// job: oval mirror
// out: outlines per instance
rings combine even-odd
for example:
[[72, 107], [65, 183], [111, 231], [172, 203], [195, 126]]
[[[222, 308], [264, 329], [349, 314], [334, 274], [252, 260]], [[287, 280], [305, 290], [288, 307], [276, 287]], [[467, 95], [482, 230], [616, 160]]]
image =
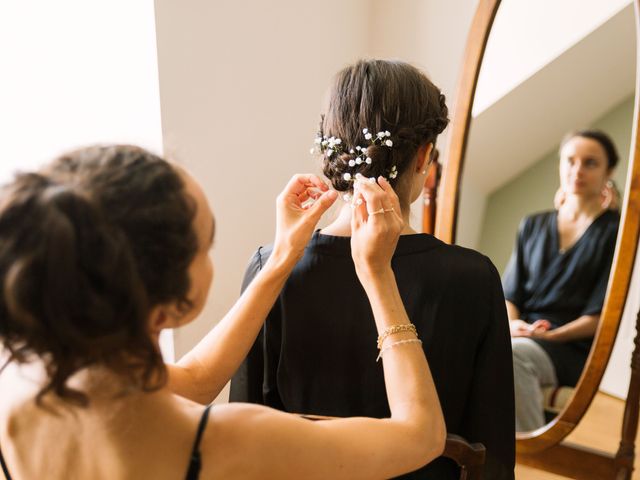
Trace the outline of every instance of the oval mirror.
[[[469, 35], [438, 196], [435, 233], [439, 238], [481, 251], [488, 256], [502, 273], [507, 297], [536, 334], [523, 334], [546, 353], [537, 369], [544, 372], [550, 359], [555, 375], [544, 389], [544, 422], [522, 425], [517, 435], [518, 456], [535, 454], [558, 445], [579, 423], [596, 393], [611, 354], [629, 286], [638, 238], [640, 171], [636, 157], [637, 106], [636, 91], [636, 17], [633, 1], [555, 1], [480, 0]], [[612, 139], [620, 158], [615, 168], [609, 169], [611, 156], [602, 141], [582, 133], [563, 142], [566, 134], [578, 130], [603, 131]], [[589, 316], [595, 337], [582, 333], [564, 342], [562, 325]], [[598, 207], [589, 209], [581, 203], [591, 190], [589, 206], [594, 207], [595, 189], [603, 194]], [[577, 289], [588, 306], [568, 306], [573, 300]], [[607, 183], [609, 176], [619, 193]], [[575, 351], [566, 355], [567, 344]], [[557, 328], [556, 337], [547, 334]], [[549, 324], [534, 321], [545, 318]]]

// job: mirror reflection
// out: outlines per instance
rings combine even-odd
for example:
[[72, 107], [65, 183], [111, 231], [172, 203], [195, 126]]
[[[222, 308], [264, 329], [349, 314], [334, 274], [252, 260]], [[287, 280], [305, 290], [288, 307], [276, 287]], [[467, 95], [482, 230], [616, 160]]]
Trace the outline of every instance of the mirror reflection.
[[489, 256], [501, 273], [511, 327], [516, 393], [517, 431], [533, 431], [545, 425], [565, 406], [584, 368], [598, 323], [604, 302], [620, 216], [618, 210], [624, 193], [632, 126], [635, 85], [635, 45], [634, 14], [631, 2], [522, 2], [506, 0], [501, 3], [489, 39], [477, 87], [463, 174], [455, 243], [479, 250]]

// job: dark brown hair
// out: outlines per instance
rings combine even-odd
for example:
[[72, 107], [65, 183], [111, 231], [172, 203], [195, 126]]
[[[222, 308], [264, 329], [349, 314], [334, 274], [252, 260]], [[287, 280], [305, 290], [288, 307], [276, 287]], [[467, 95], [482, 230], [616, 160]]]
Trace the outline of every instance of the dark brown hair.
[[[323, 159], [323, 172], [337, 191], [346, 191], [352, 189], [352, 183], [343, 179], [344, 173], [360, 173], [368, 177], [388, 176], [395, 165], [400, 177], [412, 162], [419, 147], [427, 143], [435, 143], [437, 137], [448, 125], [448, 111], [443, 94], [425, 75], [416, 68], [404, 62], [379, 60], [362, 60], [337, 73], [330, 95], [328, 108], [321, 124], [321, 135], [334, 136], [341, 139], [346, 148], [344, 153]], [[364, 127], [374, 134], [380, 131], [390, 131], [393, 148], [382, 146], [370, 146], [363, 133]], [[355, 156], [348, 151], [357, 146], [367, 147], [367, 154], [372, 160], [371, 164], [362, 163], [354, 168], [347, 165]], [[390, 182], [395, 186], [397, 179]]]
[[613, 169], [617, 165], [619, 158], [615, 145], [611, 138], [605, 132], [595, 129], [581, 129], [570, 132], [566, 134], [561, 142], [560, 151], [568, 141], [576, 137], [581, 137], [593, 140], [599, 143], [605, 152], [608, 164], [608, 169]]
[[148, 315], [154, 305], [175, 301], [185, 309], [191, 305], [187, 297], [190, 286], [188, 268], [197, 251], [197, 238], [192, 225], [195, 209], [194, 201], [186, 194], [183, 180], [168, 162], [140, 148], [132, 146], [96, 146], [82, 149], [63, 155], [41, 170], [33, 173], [20, 174], [1, 190], [0, 199], [0, 336], [13, 361], [24, 362], [36, 356], [44, 360], [49, 381], [37, 397], [39, 402], [48, 391], [78, 404], [87, 404], [86, 395], [67, 386], [68, 378], [85, 367], [101, 365], [129, 380], [136, 387], [149, 391], [162, 386], [167, 378], [162, 359], [147, 330]]

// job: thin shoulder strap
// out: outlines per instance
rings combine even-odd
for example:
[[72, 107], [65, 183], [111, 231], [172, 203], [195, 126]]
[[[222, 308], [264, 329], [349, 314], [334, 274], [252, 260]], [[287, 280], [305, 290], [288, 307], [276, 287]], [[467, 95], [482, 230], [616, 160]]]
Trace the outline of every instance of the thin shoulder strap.
[[2, 454], [1, 447], [0, 449], [0, 465], [2, 469], [2, 471], [6, 479], [7, 480], [12, 480], [12, 479], [9, 473], [8, 468], [5, 462], [4, 458]]
[[186, 476], [186, 480], [198, 480], [202, 463], [201, 459], [200, 444], [202, 436], [207, 424], [210, 410], [212, 404], [209, 404], [205, 409], [201, 417], [198, 427], [190, 458], [189, 468]]

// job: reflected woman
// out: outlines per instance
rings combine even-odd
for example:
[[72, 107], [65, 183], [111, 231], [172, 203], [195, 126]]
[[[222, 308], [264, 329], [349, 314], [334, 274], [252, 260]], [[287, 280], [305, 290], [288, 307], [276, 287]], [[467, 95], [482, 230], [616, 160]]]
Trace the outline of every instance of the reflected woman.
[[514, 250], [504, 275], [503, 282], [512, 339], [516, 402], [516, 431], [532, 431], [544, 425], [543, 388], [559, 385], [575, 386], [583, 370], [601, 314], [617, 237], [619, 213], [611, 208], [606, 193], [611, 175], [618, 161], [618, 155], [611, 139], [605, 133], [595, 130], [580, 130], [568, 134], [561, 143], [559, 172], [562, 193], [557, 209], [528, 216], [521, 221]]

